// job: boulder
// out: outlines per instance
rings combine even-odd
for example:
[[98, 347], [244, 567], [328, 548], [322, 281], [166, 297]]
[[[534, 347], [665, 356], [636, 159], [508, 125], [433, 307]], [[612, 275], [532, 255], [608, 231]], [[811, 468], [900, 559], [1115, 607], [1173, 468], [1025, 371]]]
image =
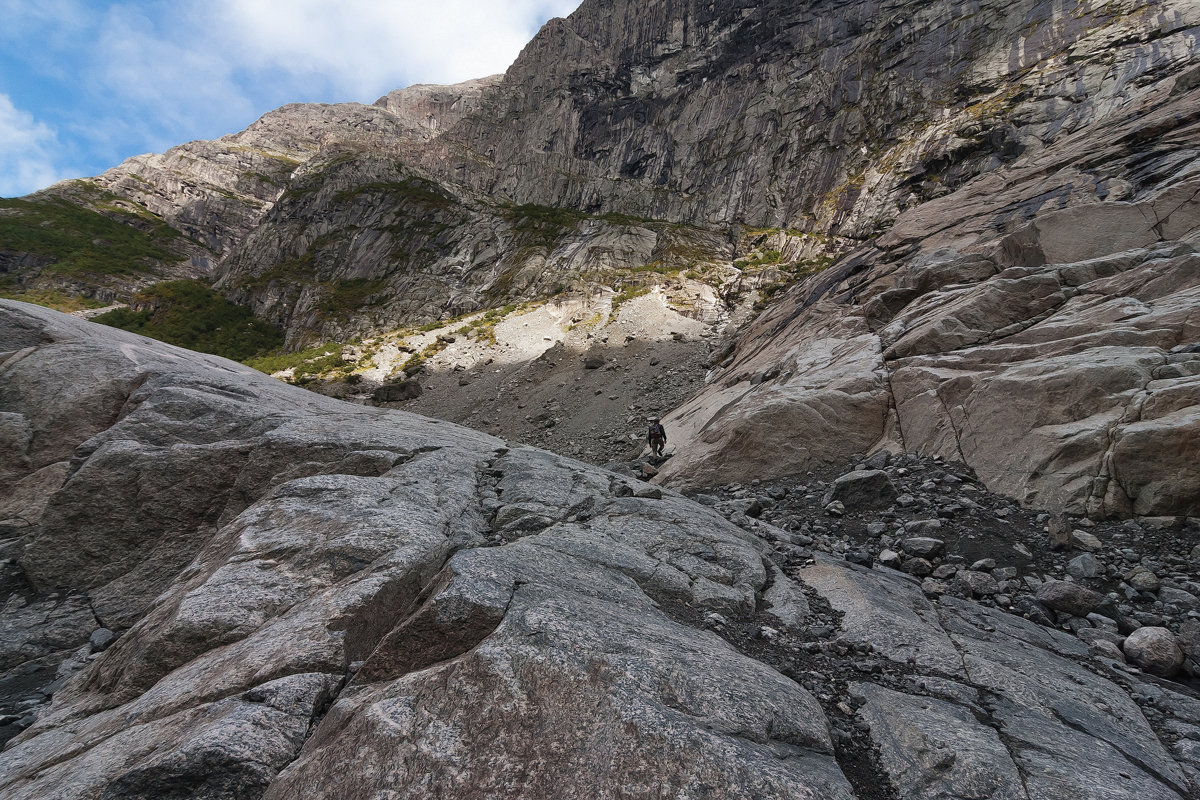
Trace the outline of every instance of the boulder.
[[1102, 573], [1102, 569], [1100, 563], [1094, 556], [1089, 553], [1085, 553], [1074, 558], [1069, 562], [1066, 568], [1069, 575], [1078, 579], [1088, 579], [1095, 578]]
[[1141, 591], [1147, 591], [1151, 592], [1156, 591], [1160, 588], [1161, 582], [1158, 576], [1152, 571], [1144, 566], [1138, 565], [1126, 573], [1124, 576], [1125, 581], [1134, 589]]
[[899, 569], [902, 563], [902, 558], [899, 553], [889, 548], [885, 548], [878, 554], [877, 559], [880, 564], [887, 567], [895, 569]]
[[1093, 534], [1084, 530], [1074, 529], [1070, 535], [1070, 544], [1076, 548], [1088, 551], [1095, 551], [1100, 549], [1104, 546], [1100, 539]]
[[881, 469], [853, 471], [843, 475], [834, 480], [824, 499], [825, 504], [840, 500], [849, 511], [879, 510], [891, 506], [897, 495], [896, 489], [887, 473]]
[[1105, 604], [1104, 596], [1081, 585], [1067, 581], [1046, 581], [1036, 591], [1036, 599], [1049, 608], [1083, 618]]
[[951, 586], [951, 591], [958, 595], [968, 598], [975, 597], [985, 597], [996, 595], [1000, 590], [996, 580], [989, 573], [970, 570], [960, 570], [955, 576]]
[[1187, 657], [1200, 664], [1200, 621], [1193, 619], [1188, 619], [1180, 625], [1177, 640]]
[[1168, 678], [1173, 677], [1182, 665], [1185, 655], [1175, 635], [1167, 628], [1152, 626], [1146, 626], [1130, 633], [1125, 639], [1123, 650], [1129, 660], [1152, 674]]
[[931, 537], [915, 536], [903, 539], [901, 546], [904, 552], [914, 557], [926, 559], [936, 558], [945, 551], [945, 541]]

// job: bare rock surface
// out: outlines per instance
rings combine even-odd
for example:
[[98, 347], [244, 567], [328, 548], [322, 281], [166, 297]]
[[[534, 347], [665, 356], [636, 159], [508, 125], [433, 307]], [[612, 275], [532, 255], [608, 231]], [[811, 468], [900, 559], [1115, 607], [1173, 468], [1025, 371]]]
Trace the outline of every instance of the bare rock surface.
[[[19, 543], [5, 620], [14, 608], [50, 608], [52, 594], [95, 606], [98, 619], [72, 628], [34, 621], [33, 628], [57, 633], [44, 649], [82, 654], [7, 729], [16, 735], [0, 755], [3, 793], [10, 798], [192, 796], [371, 798], [392, 792], [521, 797], [655, 796], [666, 786], [677, 795], [842, 798], [917, 797], [934, 785], [953, 792], [1008, 791], [1014, 796], [1189, 797], [1197, 764], [1166, 723], [1200, 724], [1200, 703], [1185, 685], [1148, 683], [1137, 672], [1104, 667], [1081, 639], [1002, 611], [991, 594], [979, 602], [928, 593], [904, 572], [853, 566], [804, 536], [588, 465], [403, 412], [350, 405], [279, 383], [244, 368], [19, 303], [1, 304], [0, 338], [37, 341], [3, 356], [0, 410], [36, 433], [22, 449], [5, 450], [5, 486], [62, 459], [71, 466]], [[902, 459], [883, 468], [919, 514], [927, 509], [914, 462]], [[20, 651], [2, 679], [37, 675], [38, 653]], [[786, 494], [755, 498], [761, 515], [773, 518]], [[88, 643], [101, 621], [117, 638], [101, 651]], [[76, 381], [82, 364], [103, 365], [88, 382]], [[974, 485], [974, 477], [947, 477], [945, 485]], [[838, 525], [877, 513], [863, 506]], [[77, 510], [86, 496], [96, 513]]]
[[[733, 363], [714, 376], [710, 384], [666, 418], [667, 428], [679, 431], [681, 456], [664, 466], [657, 480], [671, 486], [701, 486], [754, 477], [764, 478], [825, 468], [871, 450], [906, 451], [960, 460], [972, 466], [991, 490], [1018, 498], [1028, 505], [1096, 516], [1196, 515], [1200, 484], [1194, 461], [1200, 429], [1196, 312], [1200, 259], [1191, 243], [1168, 243], [1102, 257], [1087, 249], [1087, 261], [1005, 268], [982, 257], [942, 251], [897, 265], [879, 261], [862, 276], [849, 269], [798, 286], [784, 303], [764, 315], [739, 343]], [[859, 269], [869, 267], [870, 256], [860, 256]], [[982, 262], [995, 271], [972, 272]], [[884, 297], [899, 294], [896, 308]], [[753, 379], [770, 365], [764, 381]], [[946, 270], [948, 278], [927, 277]]]

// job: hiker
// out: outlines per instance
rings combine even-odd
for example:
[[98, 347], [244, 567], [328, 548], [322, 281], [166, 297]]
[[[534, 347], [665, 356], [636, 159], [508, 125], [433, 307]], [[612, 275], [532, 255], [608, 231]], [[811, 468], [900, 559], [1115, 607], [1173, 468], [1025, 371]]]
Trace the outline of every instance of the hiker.
[[648, 430], [647, 440], [652, 452], [655, 457], [661, 457], [666, 441], [666, 431], [658, 418], [652, 420]]

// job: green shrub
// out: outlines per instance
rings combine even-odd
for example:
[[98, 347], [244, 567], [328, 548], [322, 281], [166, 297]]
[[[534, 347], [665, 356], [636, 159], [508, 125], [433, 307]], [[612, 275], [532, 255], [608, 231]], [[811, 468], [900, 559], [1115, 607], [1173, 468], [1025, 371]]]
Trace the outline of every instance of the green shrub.
[[55, 289], [19, 289], [12, 285], [6, 284], [0, 284], [0, 298], [16, 300], [43, 306], [67, 313], [87, 309], [101, 308], [108, 303], [87, 297], [67, 294]]
[[566, 232], [580, 221], [589, 216], [577, 210], [529, 204], [504, 208], [503, 215], [512, 225], [513, 231], [533, 246], [552, 247]]
[[382, 279], [355, 278], [331, 282], [330, 293], [318, 303], [317, 310], [323, 317], [342, 316], [368, 305], [375, 305], [379, 300], [371, 301], [371, 297], [380, 293], [386, 286], [386, 281]]
[[171, 243], [182, 235], [161, 221], [112, 209], [112, 213], [118, 220], [55, 197], [32, 201], [19, 199], [0, 199], [0, 249], [31, 253], [54, 260], [44, 271], [75, 275], [86, 274], [133, 274], [151, 271], [160, 264], [180, 261], [180, 255], [171, 249]]
[[248, 310], [230, 303], [225, 298], [196, 281], [180, 280], [155, 284], [137, 295], [134, 302], [143, 310], [118, 309], [96, 317], [94, 321], [133, 332], [193, 350], [222, 356], [241, 361], [282, 345], [284, 337], [279, 329], [254, 317]]
[[393, 182], [370, 182], [337, 192], [334, 196], [336, 203], [354, 199], [360, 195], [367, 194], [382, 195], [398, 201], [403, 201], [440, 208], [457, 204], [454, 198], [443, 193], [438, 185], [431, 181], [415, 177]]

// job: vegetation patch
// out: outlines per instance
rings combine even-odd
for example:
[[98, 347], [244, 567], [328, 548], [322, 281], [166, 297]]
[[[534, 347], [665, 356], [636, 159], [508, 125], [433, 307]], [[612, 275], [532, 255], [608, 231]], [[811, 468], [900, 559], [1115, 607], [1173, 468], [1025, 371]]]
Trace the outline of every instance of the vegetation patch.
[[375, 296], [381, 293], [386, 288], [386, 281], [382, 279], [355, 278], [337, 281], [330, 284], [329, 293], [317, 306], [318, 313], [326, 317], [344, 316], [356, 310], [380, 302]]
[[90, 297], [71, 295], [56, 289], [17, 289], [7, 285], [0, 285], [0, 298], [15, 300], [35, 304], [68, 313], [88, 309], [100, 308], [108, 304]]
[[510, 223], [515, 233], [528, 241], [531, 245], [551, 248], [565, 233], [579, 222], [590, 217], [586, 213], [570, 209], [529, 204], [504, 208], [502, 216]]
[[455, 199], [442, 192], [438, 184], [428, 180], [412, 177], [398, 182], [374, 182], [362, 184], [336, 193], [333, 198], [337, 202], [344, 202], [365, 194], [382, 195], [394, 200], [441, 208], [458, 204]]
[[170, 246], [181, 234], [161, 221], [125, 212], [111, 205], [105, 207], [111, 216], [87, 209], [60, 198], [52, 197], [42, 200], [0, 199], [0, 250], [30, 253], [54, 259], [44, 272], [74, 275], [125, 275], [151, 272], [160, 264], [177, 262], [181, 258]]
[[771, 250], [756, 252], [752, 256], [738, 259], [733, 262], [733, 266], [740, 270], [752, 269], [759, 266], [779, 264], [782, 260], [782, 255], [780, 250]]
[[638, 297], [648, 294], [652, 290], [647, 286], [626, 286], [619, 291], [612, 299], [612, 315], [615, 316], [620, 306], [629, 301]]
[[245, 359], [244, 364], [267, 374], [272, 374], [291, 369], [293, 371], [292, 382], [303, 383], [317, 375], [345, 367], [341, 357], [342, 345], [334, 343], [325, 343], [291, 353], [276, 353]]
[[94, 321], [133, 332], [200, 352], [213, 354], [241, 361], [282, 345], [284, 337], [279, 329], [254, 317], [248, 310], [233, 304], [220, 295], [196, 281], [180, 280], [156, 284], [141, 292], [134, 299], [134, 303], [140, 310], [118, 309], [96, 317]]

